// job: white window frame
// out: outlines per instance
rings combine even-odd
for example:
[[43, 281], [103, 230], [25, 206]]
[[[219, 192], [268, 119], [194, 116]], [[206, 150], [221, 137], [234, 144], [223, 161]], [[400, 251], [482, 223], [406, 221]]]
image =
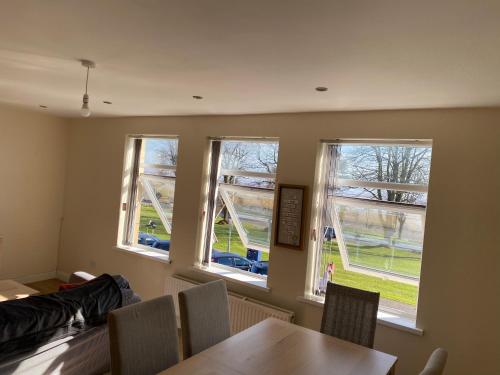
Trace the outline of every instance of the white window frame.
[[[123, 176], [121, 206], [117, 244], [117, 248], [147, 256], [148, 253], [153, 253], [152, 258], [157, 258], [154, 254], [161, 256], [160, 260], [168, 260], [170, 249], [168, 252], [138, 243], [134, 243], [133, 238], [133, 227], [136, 213], [136, 206], [139, 202], [137, 187], [140, 185], [152, 204], [159, 217], [162, 224], [167, 232], [171, 235], [172, 229], [172, 224], [164, 213], [151, 185], [152, 181], [164, 181], [170, 179], [176, 179], [176, 177], [151, 175], [152, 174], [141, 173], [141, 169], [148, 168], [176, 171], [177, 166], [160, 164], [140, 163], [140, 154], [142, 151], [142, 141], [146, 139], [155, 139], [176, 140], [178, 143], [178, 136], [152, 135], [127, 135], [125, 151]], [[136, 144], [136, 140], [141, 140], [140, 149]]]
[[[214, 223], [217, 213], [215, 207], [215, 201], [219, 195], [228, 210], [234, 225], [238, 233], [240, 240], [245, 247], [269, 253], [271, 244], [267, 248], [250, 242], [237, 213], [232, 203], [228, 193], [232, 191], [248, 194], [259, 192], [258, 194], [267, 194], [272, 195], [273, 205], [276, 189], [266, 189], [254, 187], [238, 185], [226, 184], [218, 182], [219, 177], [223, 175], [228, 175], [240, 177], [248, 177], [268, 179], [273, 179], [276, 187], [276, 173], [270, 173], [228, 169], [221, 168], [221, 147], [224, 140], [232, 141], [251, 142], [257, 142], [262, 143], [266, 142], [279, 143], [279, 139], [259, 138], [246, 138], [218, 137], [209, 139], [210, 150], [209, 155], [207, 183], [207, 192], [204, 212], [206, 212], [202, 233], [201, 257], [199, 262], [196, 267], [212, 273], [218, 273], [217, 269], [223, 271], [246, 276], [259, 281], [257, 283], [263, 282], [267, 284], [267, 275], [262, 275], [220, 264], [211, 262], [212, 245], [217, 240], [214, 229]], [[219, 146], [218, 155], [214, 155], [214, 142], [219, 142]], [[213, 205], [212, 213], [210, 206], [211, 200]], [[258, 287], [265, 287], [263, 284]], [[272, 232], [272, 223], [270, 229]]]
[[[327, 161], [328, 144], [360, 144], [367, 145], [432, 146], [432, 140], [341, 140], [321, 140], [318, 148], [315, 168], [316, 172], [311, 217], [312, 233], [309, 244], [310, 252], [308, 258], [307, 273], [304, 297], [298, 297], [298, 301], [319, 305], [323, 305], [324, 297], [315, 295], [318, 284], [322, 253], [321, 246], [323, 242], [324, 208], [328, 199], [325, 189], [327, 185], [327, 171], [329, 167]], [[423, 330], [415, 326], [415, 317], [387, 307], [380, 307], [379, 312], [379, 322], [391, 326], [403, 329], [421, 335]], [[417, 205], [398, 204], [358, 198], [340, 197], [333, 197], [339, 202], [349, 200], [351, 205], [354, 200], [363, 207], [370, 208], [388, 208], [393, 211], [397, 209], [404, 212], [421, 213], [423, 218], [422, 225], [425, 231], [425, 215], [426, 207]], [[380, 183], [386, 188], [398, 190], [420, 192], [427, 192], [423, 185], [413, 184], [390, 184]], [[337, 186], [351, 186], [352, 181], [345, 179], [336, 179]], [[367, 181], [363, 187], [374, 188], [383, 188], [378, 182]], [[348, 254], [343, 240], [338, 242], [339, 252], [344, 252], [344, 257]], [[415, 284], [413, 280], [403, 277], [402, 280], [395, 276], [393, 280], [410, 284]], [[342, 230], [335, 230], [336, 237], [342, 236]], [[357, 266], [348, 265], [346, 269], [354, 270]], [[345, 268], [344, 259], [341, 254], [342, 263]], [[364, 274], [369, 274], [363, 266]], [[381, 277], [380, 272], [374, 276]], [[336, 227], [340, 227], [337, 222]], [[419, 279], [416, 284], [419, 285]]]

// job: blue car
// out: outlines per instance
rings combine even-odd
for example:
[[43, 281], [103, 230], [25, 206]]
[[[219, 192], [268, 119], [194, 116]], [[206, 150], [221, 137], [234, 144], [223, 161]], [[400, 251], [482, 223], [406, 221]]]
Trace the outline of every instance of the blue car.
[[143, 232], [139, 232], [138, 239], [138, 244], [141, 244], [147, 246], [152, 246], [155, 242], [160, 241], [159, 238], [153, 235], [146, 233]]
[[212, 256], [211, 260], [212, 262], [231, 267], [240, 269], [246, 271], [251, 271], [253, 264], [253, 262], [244, 257], [234, 253], [226, 252], [221, 252], [216, 250], [212, 250]]
[[252, 265], [252, 267], [250, 271], [257, 274], [266, 275], [268, 274], [268, 261], [255, 261]]
[[167, 251], [169, 251], [170, 245], [170, 241], [168, 240], [156, 240], [151, 246], [151, 247], [162, 250]]
[[332, 241], [332, 239], [336, 239], [336, 236], [334, 228], [329, 226], [325, 226], [324, 229], [324, 239], [330, 241]]

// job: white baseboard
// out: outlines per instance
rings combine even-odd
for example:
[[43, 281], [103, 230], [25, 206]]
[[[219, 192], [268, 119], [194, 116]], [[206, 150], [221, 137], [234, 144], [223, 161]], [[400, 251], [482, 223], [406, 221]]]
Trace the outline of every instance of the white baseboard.
[[57, 276], [57, 272], [55, 271], [51, 271], [51, 272], [28, 275], [15, 278], [14, 280], [23, 284], [35, 282], [49, 279], [56, 278]]

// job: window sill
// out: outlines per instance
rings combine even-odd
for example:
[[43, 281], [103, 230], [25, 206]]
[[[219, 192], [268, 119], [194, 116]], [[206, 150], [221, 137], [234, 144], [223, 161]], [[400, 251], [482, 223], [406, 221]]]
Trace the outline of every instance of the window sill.
[[257, 289], [263, 291], [269, 292], [270, 288], [267, 285], [267, 281], [261, 278], [252, 276], [247, 274], [247, 272], [239, 272], [230, 270], [225, 268], [213, 266], [195, 265], [192, 268], [194, 271], [199, 272], [212, 277], [222, 278], [233, 283]]
[[[406, 318], [397, 315], [389, 312], [383, 311], [378, 311], [377, 318], [377, 323], [384, 326], [393, 328], [395, 329], [413, 334], [413, 335], [422, 336], [424, 332], [423, 329], [416, 327], [415, 322]], [[298, 301], [312, 305], [322, 309], [324, 304], [323, 299], [318, 297], [312, 296], [301, 296], [297, 297]]]
[[113, 248], [119, 251], [140, 256], [145, 258], [163, 263], [170, 264], [171, 262], [168, 254], [162, 254], [156, 251], [133, 247], [122, 245], [118, 245]]

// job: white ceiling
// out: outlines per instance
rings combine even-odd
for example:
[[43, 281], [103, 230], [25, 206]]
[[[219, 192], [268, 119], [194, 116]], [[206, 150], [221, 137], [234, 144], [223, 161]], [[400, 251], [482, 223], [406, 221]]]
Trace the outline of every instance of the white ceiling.
[[[97, 68], [90, 73], [89, 94], [94, 116], [201, 114], [228, 114], [338, 110], [494, 106], [500, 105], [500, 1], [468, 0], [364, 0], [151, 0], [147, 1], [103, 0], [13, 0], [0, 2], [0, 101], [38, 109], [39, 104], [47, 105], [50, 113], [67, 116], [78, 116], [83, 93], [85, 72], [77, 60], [83, 58], [95, 60]], [[330, 91], [321, 94], [313, 89], [317, 86], [328, 86]], [[192, 95], [202, 95], [204, 100], [193, 100]], [[102, 100], [111, 100], [113, 105], [102, 104]]]

